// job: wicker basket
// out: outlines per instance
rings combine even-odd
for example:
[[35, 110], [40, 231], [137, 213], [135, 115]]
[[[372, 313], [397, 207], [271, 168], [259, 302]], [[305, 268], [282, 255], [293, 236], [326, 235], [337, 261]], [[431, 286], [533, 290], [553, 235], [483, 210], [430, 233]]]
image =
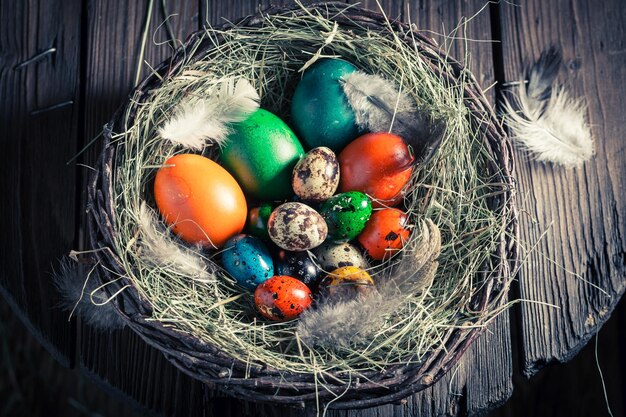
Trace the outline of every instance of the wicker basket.
[[[136, 88], [134, 100], [118, 111], [113, 120], [105, 129], [104, 148], [98, 163], [96, 174], [92, 176], [88, 189], [88, 230], [91, 249], [106, 248], [94, 252], [98, 265], [96, 272], [109, 294], [115, 294], [121, 287], [128, 287], [114, 298], [114, 305], [126, 323], [150, 345], [162, 351], [169, 360], [186, 374], [241, 399], [253, 401], [274, 402], [302, 407], [313, 401], [332, 402], [329, 408], [338, 409], [370, 407], [398, 401], [431, 385], [455, 365], [472, 342], [482, 331], [478, 328], [449, 329], [445, 338], [445, 345], [435, 350], [421, 363], [410, 366], [400, 365], [388, 367], [384, 372], [371, 372], [347, 384], [329, 381], [325, 390], [319, 390], [312, 374], [286, 374], [268, 366], [254, 367], [226, 355], [219, 347], [208, 344], [174, 328], [150, 319], [152, 310], [149, 302], [141, 298], [131, 282], [124, 277], [126, 273], [119, 258], [111, 248], [116, 233], [113, 189], [116, 155], [124, 141], [112, 140], [112, 131], [121, 131], [122, 116], [126, 113], [132, 116], [138, 105], [151, 89], [158, 88], [161, 80], [174, 72], [189, 50], [200, 56], [214, 45], [202, 37], [203, 32], [191, 36], [183, 47], [170, 59], [164, 62], [146, 79]], [[517, 222], [514, 193], [514, 181], [511, 175], [513, 163], [510, 145], [476, 81], [471, 77], [464, 90], [465, 104], [483, 132], [484, 144], [497, 164], [490, 169], [492, 175], [498, 175], [502, 190], [491, 198], [490, 205], [506, 223], [494, 257], [498, 270], [473, 297], [471, 305], [478, 311], [501, 307], [517, 260]], [[396, 33], [403, 34], [403, 41], [413, 46], [433, 70], [447, 80], [453, 80], [461, 76], [463, 68], [459, 63], [440, 53], [431, 41], [405, 24], [388, 21], [380, 14], [354, 7], [346, 10], [345, 4], [327, 3], [307, 6], [309, 10], [315, 9], [344, 28], [349, 28], [354, 24], [374, 30], [391, 27]], [[262, 14], [243, 18], [235, 25], [253, 27], [265, 24]], [[301, 7], [265, 10], [263, 14], [294, 14], [305, 13]], [[123, 277], [112, 283], [112, 276]], [[442, 67], [450, 72], [440, 73]]]

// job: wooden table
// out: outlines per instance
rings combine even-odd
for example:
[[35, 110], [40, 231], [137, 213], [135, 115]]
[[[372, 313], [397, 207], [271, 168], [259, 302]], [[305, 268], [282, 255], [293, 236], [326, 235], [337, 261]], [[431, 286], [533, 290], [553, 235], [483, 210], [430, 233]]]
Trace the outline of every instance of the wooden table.
[[[564, 57], [563, 75], [572, 93], [585, 97], [597, 155], [580, 168], [570, 170], [530, 161], [517, 152], [516, 174], [519, 186], [522, 239], [537, 244], [522, 254], [525, 262], [512, 289], [511, 297], [526, 300], [508, 314], [501, 314], [466, 354], [460, 365], [434, 386], [408, 399], [406, 404], [345, 413], [329, 412], [329, 416], [418, 415], [423, 416], [476, 414], [500, 405], [511, 396], [514, 367], [528, 377], [548, 363], [569, 361], [601, 327], [622, 295], [626, 282], [626, 192], [624, 101], [626, 94], [626, 10], [619, 0], [525, 1], [521, 4], [444, 0], [381, 0], [387, 16], [413, 22], [418, 28], [430, 31], [436, 42], [452, 45], [451, 55], [462, 58], [467, 50], [472, 56], [468, 64], [494, 104], [505, 82], [518, 80], [524, 64], [532, 61], [553, 43], [561, 46]], [[182, 39], [207, 23], [215, 25], [257, 11], [258, 1], [167, 1], [166, 12], [158, 0], [149, 14], [148, 1], [26, 0], [0, 2], [0, 95], [3, 107], [0, 116], [3, 162], [0, 166], [0, 227], [2, 231], [0, 265], [0, 292], [30, 329], [61, 363], [93, 375], [145, 406], [165, 415], [239, 415], [252, 412], [252, 405], [226, 399], [177, 371], [158, 353], [129, 331], [99, 333], [77, 320], [67, 321], [67, 314], [61, 311], [49, 275], [60, 257], [83, 244], [83, 185], [96, 153], [93, 148], [71, 163], [66, 163], [95, 137], [135, 83], [143, 33], [150, 15], [144, 60], [154, 65], [172, 53], [163, 19], [167, 14], [176, 38]], [[298, 411], [265, 406], [263, 414], [298, 415]], [[363, 1], [365, 7], [376, 9], [376, 1]]]

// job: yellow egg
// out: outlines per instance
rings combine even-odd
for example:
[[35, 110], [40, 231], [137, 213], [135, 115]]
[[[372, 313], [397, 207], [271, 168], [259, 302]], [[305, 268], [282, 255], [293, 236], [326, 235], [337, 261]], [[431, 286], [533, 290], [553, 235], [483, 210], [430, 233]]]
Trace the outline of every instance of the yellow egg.
[[320, 285], [320, 294], [325, 297], [338, 298], [347, 300], [352, 299], [360, 295], [364, 295], [375, 289], [374, 285], [374, 281], [368, 272], [355, 266], [345, 266], [336, 269], [326, 276]]

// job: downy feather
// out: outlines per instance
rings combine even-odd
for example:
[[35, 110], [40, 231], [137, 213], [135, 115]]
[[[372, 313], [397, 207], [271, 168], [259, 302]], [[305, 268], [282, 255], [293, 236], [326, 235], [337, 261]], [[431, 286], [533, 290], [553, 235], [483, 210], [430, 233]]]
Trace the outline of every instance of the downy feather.
[[395, 298], [391, 300], [385, 300], [382, 294], [378, 291], [373, 291], [365, 295], [351, 300], [338, 302], [326, 301], [314, 309], [306, 310], [300, 315], [296, 331], [300, 339], [310, 346], [347, 346], [354, 343], [358, 344], [367, 340], [375, 330], [383, 328], [385, 318], [389, 313], [389, 302], [396, 302]]
[[410, 294], [419, 293], [431, 285], [438, 265], [438, 259], [441, 249], [441, 236], [439, 228], [429, 218], [422, 222], [420, 230], [421, 234], [417, 242], [404, 248], [403, 255], [401, 259], [392, 266], [382, 280], [401, 292]]
[[189, 96], [183, 99], [176, 105], [173, 116], [159, 131], [160, 136], [176, 144], [192, 150], [200, 151], [207, 145], [208, 140], [220, 146], [223, 144], [231, 130], [230, 123], [242, 121], [259, 107], [260, 97], [249, 81], [245, 79], [240, 79], [235, 82], [234, 78], [229, 78], [215, 87], [207, 99], [194, 96]]
[[361, 294], [357, 298], [348, 300], [337, 300], [329, 299], [321, 301], [316, 308], [304, 311], [298, 319], [297, 334], [303, 342], [309, 345], [338, 346], [347, 346], [371, 341], [373, 335], [383, 329], [388, 318], [411, 296], [424, 291], [431, 285], [438, 266], [437, 260], [441, 247], [441, 237], [438, 227], [429, 219], [422, 223], [420, 236], [403, 252], [402, 259], [383, 277], [377, 278], [377, 290]]
[[202, 257], [188, 248], [180, 245], [175, 242], [167, 230], [156, 220], [156, 216], [152, 209], [149, 208], [145, 202], [142, 202], [139, 212], [138, 223], [140, 230], [140, 235], [141, 239], [140, 244], [144, 255], [143, 258], [149, 263], [155, 266], [163, 266], [167, 265], [170, 270], [181, 275], [203, 282], [207, 282], [213, 280], [212, 275]]
[[95, 276], [90, 275], [88, 267], [66, 257], [61, 259], [59, 270], [53, 273], [53, 281], [61, 297], [61, 308], [66, 311], [79, 316], [89, 325], [100, 330], [112, 330], [124, 327], [125, 322], [115, 308], [114, 301], [108, 299], [108, 294], [100, 288]]
[[593, 156], [593, 144], [590, 130], [585, 121], [585, 113], [586, 107], [582, 99], [573, 99], [564, 88], [556, 83], [556, 77], [561, 61], [560, 53], [556, 48], [552, 48], [542, 54], [540, 58], [528, 71], [527, 83], [521, 82], [515, 95], [510, 100], [505, 97], [503, 101], [503, 119], [508, 126], [512, 137], [519, 147], [539, 161], [550, 161], [566, 167], [576, 167]]
[[375, 132], [391, 131], [393, 133], [406, 129], [406, 125], [410, 125], [412, 113], [416, 111], [415, 104], [406, 93], [398, 91], [393, 83], [377, 75], [371, 75], [358, 71], [345, 75], [342, 79], [344, 92], [355, 113], [356, 123], [360, 128]]
[[430, 158], [441, 142], [445, 130], [443, 122], [434, 119], [430, 113], [418, 108], [415, 101], [407, 94], [398, 90], [393, 82], [374, 74], [367, 74], [360, 71], [356, 71], [342, 77], [341, 81], [344, 93], [355, 114], [356, 123], [363, 130], [374, 132], [390, 132], [403, 138], [413, 149], [416, 163], [423, 163]]

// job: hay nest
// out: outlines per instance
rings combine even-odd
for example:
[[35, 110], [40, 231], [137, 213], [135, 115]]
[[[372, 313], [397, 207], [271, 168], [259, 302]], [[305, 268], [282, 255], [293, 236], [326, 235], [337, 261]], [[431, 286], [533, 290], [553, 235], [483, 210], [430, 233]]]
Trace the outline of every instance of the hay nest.
[[[329, 404], [331, 408], [369, 407], [395, 401], [432, 384], [454, 365], [490, 319], [503, 309], [512, 272], [517, 262], [516, 233], [517, 228], [510, 144], [471, 73], [456, 61], [441, 53], [431, 41], [405, 24], [390, 21], [383, 15], [336, 2], [302, 7], [272, 9], [221, 28], [210, 28], [192, 35], [183, 46], [138, 86], [127, 103], [105, 129], [104, 149], [88, 190], [89, 240], [97, 265], [95, 272], [124, 321], [148, 343], [164, 352], [168, 359], [186, 373], [242, 399], [302, 405], [313, 402]], [[368, 73], [379, 74], [398, 83], [422, 107], [444, 119], [447, 127], [441, 147], [429, 163], [414, 171], [404, 203], [415, 225], [428, 218], [440, 228], [442, 245], [436, 277], [425, 291], [406, 295], [370, 338], [333, 346], [304, 344], [295, 330], [298, 322], [270, 323], [254, 317], [251, 297], [243, 295], [216, 261], [216, 254], [184, 244], [172, 237], [163, 226], [142, 223], [148, 209], [153, 208], [152, 183], [157, 168], [180, 149], [160, 138], [157, 131], [185, 95], [209, 93], [219, 80], [231, 77], [246, 77], [262, 96], [261, 106], [281, 116], [288, 115], [289, 100], [304, 64], [321, 56], [339, 56]], [[160, 265], [142, 255], [142, 242], [156, 234], [168, 238], [174, 249], [200, 261], [196, 276], [186, 276], [174, 265]], [[408, 249], [394, 258], [395, 266], [409, 261]], [[210, 147], [203, 153], [213, 158], [217, 153]]]

